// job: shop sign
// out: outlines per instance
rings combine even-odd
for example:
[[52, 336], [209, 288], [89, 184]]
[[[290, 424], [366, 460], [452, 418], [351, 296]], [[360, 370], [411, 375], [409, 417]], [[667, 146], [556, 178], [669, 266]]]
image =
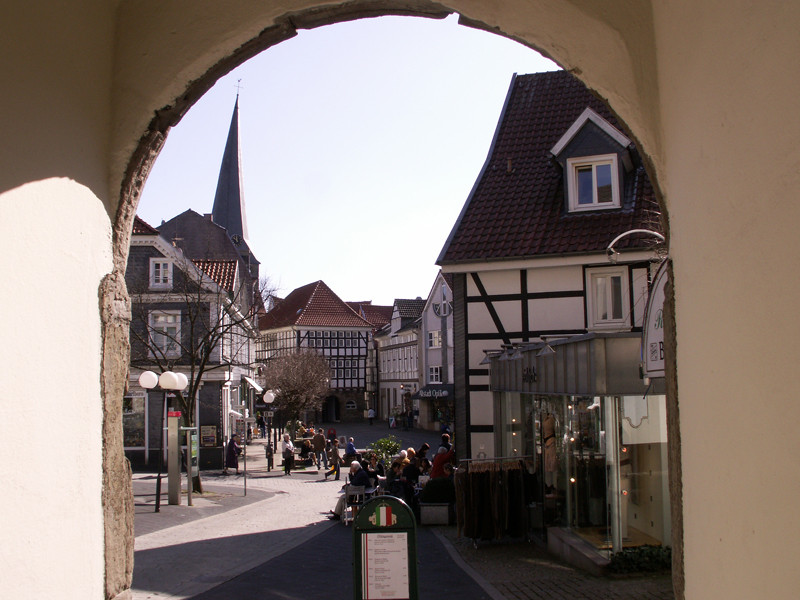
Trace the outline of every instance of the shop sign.
[[668, 260], [664, 260], [659, 268], [651, 285], [645, 316], [645, 325], [643, 335], [643, 372], [645, 376], [652, 378], [661, 378], [665, 377], [664, 354], [664, 327], [663, 310], [665, 295], [665, 288], [668, 278]]
[[453, 392], [453, 386], [446, 384], [437, 386], [430, 385], [424, 387], [411, 397], [413, 398], [426, 399], [437, 399], [449, 397]]

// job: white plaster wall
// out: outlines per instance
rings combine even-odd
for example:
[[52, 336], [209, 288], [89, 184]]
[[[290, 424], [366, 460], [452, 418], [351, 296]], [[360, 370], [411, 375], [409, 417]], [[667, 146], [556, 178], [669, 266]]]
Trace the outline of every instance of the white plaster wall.
[[532, 330], [568, 330], [583, 329], [585, 325], [585, 314], [583, 297], [571, 297], [569, 298], [549, 298], [532, 300], [528, 301], [529, 313], [529, 325]]
[[800, 405], [792, 375], [797, 371], [798, 311], [800, 256], [796, 243], [800, 209], [800, 120], [797, 115], [800, 82], [794, 57], [800, 56], [800, 4], [779, 2], [655, 3], [664, 150], [659, 180], [667, 196], [672, 234], [671, 249], [675, 270], [678, 349], [677, 359], [682, 441], [686, 582], [686, 598], [796, 598], [800, 574], [795, 565], [800, 539], [797, 499], [800, 495]]
[[103, 598], [103, 519], [101, 502], [102, 410], [100, 395], [101, 325], [98, 310], [98, 287], [103, 276], [111, 270], [110, 224], [102, 203], [86, 188], [66, 179], [50, 179], [17, 188], [0, 195], [0, 268], [7, 278], [0, 290], [0, 306], [4, 315], [2, 341], [0, 414], [5, 472], [0, 504], [3, 525], [0, 530], [0, 598]]

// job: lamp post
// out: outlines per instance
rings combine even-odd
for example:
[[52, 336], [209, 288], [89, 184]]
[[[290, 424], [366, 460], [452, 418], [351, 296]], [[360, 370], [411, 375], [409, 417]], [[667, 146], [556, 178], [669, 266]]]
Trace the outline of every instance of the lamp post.
[[188, 384], [188, 380], [185, 374], [168, 371], [163, 372], [160, 376], [152, 371], [145, 371], [140, 374], [138, 381], [141, 387], [149, 391], [158, 387], [162, 390], [163, 396], [160, 435], [158, 471], [156, 486], [156, 497], [155, 512], [160, 512], [161, 481], [163, 464], [164, 430], [165, 426], [164, 421], [167, 408], [167, 391], [180, 391], [186, 388]]

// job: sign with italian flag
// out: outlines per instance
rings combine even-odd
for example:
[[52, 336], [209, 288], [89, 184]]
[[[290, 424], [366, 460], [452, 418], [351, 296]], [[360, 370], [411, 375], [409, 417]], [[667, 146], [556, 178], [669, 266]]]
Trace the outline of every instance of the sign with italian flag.
[[369, 518], [369, 520], [373, 525], [381, 527], [388, 527], [397, 524], [397, 516], [392, 514], [392, 509], [388, 504], [382, 503], [376, 507], [375, 512]]

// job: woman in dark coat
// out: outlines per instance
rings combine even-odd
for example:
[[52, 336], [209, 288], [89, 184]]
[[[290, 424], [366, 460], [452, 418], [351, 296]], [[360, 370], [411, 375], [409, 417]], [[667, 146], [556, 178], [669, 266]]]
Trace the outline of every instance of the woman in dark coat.
[[225, 467], [222, 474], [228, 474], [227, 468], [236, 468], [236, 474], [239, 474], [238, 460], [238, 456], [241, 450], [238, 444], [238, 434], [234, 434], [230, 439], [227, 446]]

